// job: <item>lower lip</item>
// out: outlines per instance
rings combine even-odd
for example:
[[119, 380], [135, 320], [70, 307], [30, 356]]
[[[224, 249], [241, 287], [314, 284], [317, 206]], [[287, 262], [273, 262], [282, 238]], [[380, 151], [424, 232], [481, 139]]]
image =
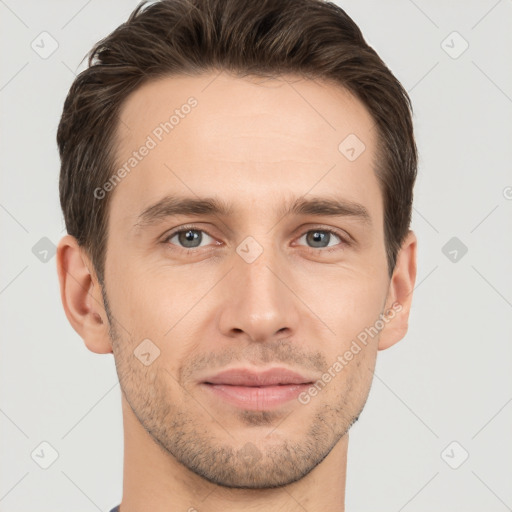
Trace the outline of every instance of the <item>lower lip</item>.
[[278, 385], [259, 387], [238, 386], [230, 385], [202, 383], [202, 386], [207, 388], [218, 397], [240, 408], [251, 410], [266, 410], [274, 408], [284, 404], [296, 398], [302, 392], [308, 388], [312, 384], [300, 384]]

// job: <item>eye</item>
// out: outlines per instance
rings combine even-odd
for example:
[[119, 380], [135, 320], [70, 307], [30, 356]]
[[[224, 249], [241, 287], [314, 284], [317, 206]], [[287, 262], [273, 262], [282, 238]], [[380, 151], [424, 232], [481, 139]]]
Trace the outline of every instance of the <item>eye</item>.
[[[308, 243], [313, 245], [308, 246], [313, 249], [320, 249], [334, 247], [337, 245], [342, 245], [347, 243], [347, 241], [334, 231], [329, 229], [313, 229], [315, 230], [310, 230], [303, 234], [298, 240], [305, 238]], [[335, 243], [331, 244], [332, 240], [335, 242], [336, 237], [340, 243]]]
[[[185, 249], [193, 249], [201, 247], [201, 243], [206, 239], [207, 242], [208, 239], [215, 240], [210, 235], [203, 230], [192, 228], [193, 227], [187, 228], [188, 227], [172, 233], [164, 240], [164, 243], [170, 242], [174, 245], [178, 245], [178, 247]], [[170, 241], [175, 238], [177, 238], [177, 244]]]
[[[191, 250], [211, 245], [211, 241], [217, 241], [205, 231], [192, 226], [185, 226], [169, 234], [162, 242], [166, 244], [169, 243], [183, 250]], [[306, 232], [298, 239], [299, 241], [305, 238], [310, 250], [321, 249], [327, 249], [327, 252], [337, 250], [337, 246], [342, 245], [349, 245], [349, 242], [334, 230], [317, 228]], [[216, 245], [222, 245], [218, 241]]]

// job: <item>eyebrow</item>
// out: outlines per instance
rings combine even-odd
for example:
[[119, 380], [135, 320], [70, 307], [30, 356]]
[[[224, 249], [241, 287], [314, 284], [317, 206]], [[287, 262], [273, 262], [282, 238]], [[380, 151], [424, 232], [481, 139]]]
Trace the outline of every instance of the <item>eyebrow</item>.
[[[196, 198], [167, 195], [143, 210], [137, 218], [134, 228], [143, 229], [159, 223], [167, 218], [179, 215], [199, 216], [204, 215], [220, 216], [227, 217], [233, 215], [234, 209], [232, 205], [218, 198], [212, 197]], [[282, 205], [277, 214], [279, 218], [292, 215], [306, 215], [336, 217], [352, 217], [366, 224], [371, 225], [371, 217], [367, 209], [361, 204], [340, 198], [314, 197], [307, 199], [301, 197], [290, 203]]]

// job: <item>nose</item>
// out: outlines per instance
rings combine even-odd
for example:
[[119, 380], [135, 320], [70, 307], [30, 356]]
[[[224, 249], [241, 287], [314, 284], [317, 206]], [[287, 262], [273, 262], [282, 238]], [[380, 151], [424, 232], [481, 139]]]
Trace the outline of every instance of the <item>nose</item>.
[[293, 277], [288, 263], [277, 257], [271, 249], [265, 249], [257, 259], [249, 263], [237, 255], [234, 256], [234, 267], [223, 283], [224, 289], [222, 294], [225, 298], [222, 303], [219, 319], [219, 328], [224, 336], [231, 337], [245, 338], [254, 342], [264, 342], [296, 335], [300, 318], [300, 301], [294, 293], [293, 288]]

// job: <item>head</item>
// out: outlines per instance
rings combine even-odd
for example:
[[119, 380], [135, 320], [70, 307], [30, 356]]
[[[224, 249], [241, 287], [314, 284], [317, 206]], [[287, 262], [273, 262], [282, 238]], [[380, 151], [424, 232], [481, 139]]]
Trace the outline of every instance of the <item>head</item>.
[[[69, 320], [92, 352], [113, 352], [124, 398], [141, 425], [162, 448], [195, 474], [225, 487], [276, 487], [301, 479], [325, 458], [358, 418], [369, 392], [377, 350], [391, 346], [405, 336], [415, 274], [415, 236], [409, 229], [417, 161], [409, 97], [343, 9], [319, 0], [166, 0], [136, 8], [129, 20], [96, 45], [89, 55], [89, 67], [76, 78], [66, 99], [57, 137], [61, 158], [60, 197], [68, 234], [59, 245], [58, 261], [62, 300]], [[266, 368], [277, 365], [299, 372], [310, 383], [297, 398], [279, 406], [248, 409], [214, 396], [205, 383], [213, 374], [231, 367]]]

